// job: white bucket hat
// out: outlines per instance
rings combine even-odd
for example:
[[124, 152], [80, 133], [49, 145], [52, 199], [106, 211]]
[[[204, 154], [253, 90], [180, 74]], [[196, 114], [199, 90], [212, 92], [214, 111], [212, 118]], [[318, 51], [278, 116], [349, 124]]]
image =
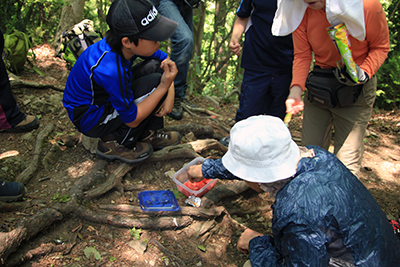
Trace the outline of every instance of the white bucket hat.
[[299, 149], [295, 142], [292, 140], [290, 132], [281, 119], [271, 116], [262, 115], [258, 116], [253, 116], [239, 122], [234, 125], [230, 132], [230, 137], [229, 148], [226, 154], [222, 158], [223, 165], [234, 175], [242, 179], [250, 182], [265, 183], [269, 183], [288, 178], [292, 176], [296, 173], [296, 168], [300, 153]]

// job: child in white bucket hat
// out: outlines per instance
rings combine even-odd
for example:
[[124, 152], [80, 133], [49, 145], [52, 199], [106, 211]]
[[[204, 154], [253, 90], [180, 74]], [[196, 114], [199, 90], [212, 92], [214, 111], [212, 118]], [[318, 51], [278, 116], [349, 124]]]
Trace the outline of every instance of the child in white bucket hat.
[[299, 149], [295, 142], [292, 140], [291, 135], [288, 129], [279, 117], [269, 116], [254, 116], [239, 122], [232, 128], [230, 135], [231, 139], [228, 151], [222, 158], [222, 163], [231, 173], [240, 178], [249, 182], [268, 183], [273, 182], [293, 176], [296, 171], [297, 161], [300, 155]]
[[384, 266], [400, 266], [400, 243], [381, 208], [368, 190], [334, 155], [321, 148], [315, 146], [299, 147], [292, 141], [290, 133], [283, 121], [275, 117], [262, 115], [251, 117], [237, 123], [231, 130], [231, 139], [228, 152], [219, 160], [206, 159], [201, 165], [194, 165], [189, 170], [189, 180], [198, 181], [204, 178], [239, 179], [247, 181], [253, 189], [268, 191], [276, 198], [273, 207], [272, 229], [274, 237], [246, 229], [239, 239], [237, 246], [238, 250], [249, 255], [252, 266]]

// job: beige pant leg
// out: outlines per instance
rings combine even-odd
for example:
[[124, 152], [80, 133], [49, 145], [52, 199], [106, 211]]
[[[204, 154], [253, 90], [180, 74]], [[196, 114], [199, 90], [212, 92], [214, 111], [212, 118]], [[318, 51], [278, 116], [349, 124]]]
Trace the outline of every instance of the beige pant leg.
[[250, 260], [247, 260], [243, 266], [244, 267], [252, 267], [251, 262]]
[[369, 82], [363, 86], [363, 89], [356, 103], [349, 107], [345, 108], [332, 109], [335, 132], [334, 151], [336, 155], [353, 174], [357, 176], [359, 175], [364, 149], [364, 141], [365, 131], [372, 114], [374, 104], [376, 97], [376, 90], [377, 80], [374, 75]]
[[330, 109], [323, 105], [317, 102], [311, 103], [308, 99], [308, 92], [306, 92], [304, 98], [304, 112], [302, 126], [302, 146], [311, 145], [315, 145], [328, 150], [331, 140], [332, 127], [333, 123], [333, 118]]
[[332, 129], [332, 124], [335, 130], [334, 153], [357, 177], [360, 170], [364, 146], [363, 140], [366, 128], [372, 114], [373, 106], [376, 96], [376, 88], [377, 80], [374, 75], [368, 83], [363, 86], [363, 89], [356, 103], [348, 107], [344, 108], [337, 107], [330, 109], [317, 102], [310, 103], [306, 92], [304, 102], [305, 104], [302, 131], [302, 141], [303, 145], [317, 145], [327, 150], [329, 148]]

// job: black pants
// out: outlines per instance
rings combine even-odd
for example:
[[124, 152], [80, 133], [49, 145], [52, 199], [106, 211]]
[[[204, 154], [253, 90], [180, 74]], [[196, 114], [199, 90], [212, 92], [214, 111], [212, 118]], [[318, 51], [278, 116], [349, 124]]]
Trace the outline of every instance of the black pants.
[[[10, 84], [8, 76], [5, 65], [2, 59], [0, 57], [0, 129], [7, 129], [11, 128], [15, 126], [25, 119], [26, 115], [21, 111], [17, 105], [15, 98], [11, 90]], [[3, 33], [0, 29], [0, 56], [3, 52], [4, 48], [4, 38]]]
[[[163, 118], [154, 116], [155, 113], [159, 108], [167, 96], [167, 93], [160, 101], [156, 107], [149, 116], [142, 121], [137, 127], [131, 128], [124, 123], [119, 116], [112, 120], [110, 120], [105, 124], [99, 122], [105, 121], [106, 117], [115, 112], [115, 110], [110, 103], [106, 103], [106, 111], [100, 119], [98, 124], [89, 131], [83, 134], [92, 137], [99, 137], [104, 140], [117, 140], [117, 142], [129, 148], [133, 148], [136, 142], [139, 141], [148, 134], [149, 130], [157, 130], [163, 128]], [[135, 99], [150, 92], [159, 85], [163, 70], [159, 67], [161, 63], [157, 60], [146, 60], [132, 67], [133, 77], [132, 89], [134, 93]]]

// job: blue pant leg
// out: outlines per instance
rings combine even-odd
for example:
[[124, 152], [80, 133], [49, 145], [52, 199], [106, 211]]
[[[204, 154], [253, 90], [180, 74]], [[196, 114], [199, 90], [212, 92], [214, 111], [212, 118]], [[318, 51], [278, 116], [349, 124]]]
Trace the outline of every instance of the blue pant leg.
[[290, 91], [290, 86], [292, 77], [292, 73], [277, 74], [273, 75], [273, 79], [272, 79], [266, 100], [267, 104], [264, 106], [266, 107], [265, 114], [278, 117], [283, 120], [286, 114], [286, 105], [285, 103]]
[[189, 67], [189, 62], [192, 55], [194, 42], [193, 37], [193, 16], [192, 9], [189, 7], [184, 5], [179, 7], [171, 0], [160, 0], [157, 10], [164, 16], [178, 22], [178, 27], [171, 37], [172, 47], [172, 51], [170, 57], [176, 64], [178, 69], [178, 73], [174, 81], [175, 89], [175, 97], [186, 99], [187, 78]]
[[236, 122], [255, 115], [269, 115], [276, 116], [282, 119], [284, 118], [286, 109], [285, 102], [289, 92], [289, 88], [291, 81], [291, 73], [283, 74], [270, 74], [245, 70], [241, 87], [241, 91], [239, 99], [240, 102], [238, 111], [235, 118]]
[[263, 109], [262, 109], [265, 104], [265, 100], [267, 92], [271, 78], [264, 74], [245, 70], [241, 86], [241, 90], [239, 98], [239, 108], [236, 114], [236, 122], [247, 118], [254, 115], [259, 115], [263, 114]]
[[[0, 129], [9, 129], [19, 124], [23, 120], [25, 119], [26, 115], [22, 112], [20, 110], [17, 104], [14, 96], [12, 92], [8, 76], [5, 65], [2, 59], [0, 57]], [[4, 48], [4, 38], [3, 33], [0, 29], [0, 56], [3, 52]]]

